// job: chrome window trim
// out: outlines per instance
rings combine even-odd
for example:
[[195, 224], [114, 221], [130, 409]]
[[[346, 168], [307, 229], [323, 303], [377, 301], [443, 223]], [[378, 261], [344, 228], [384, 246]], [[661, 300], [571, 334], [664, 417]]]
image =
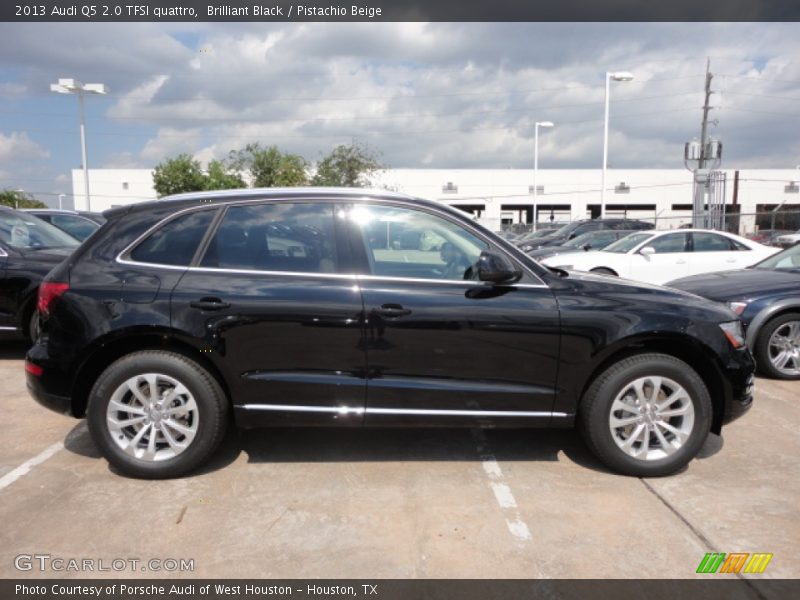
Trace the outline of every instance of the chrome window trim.
[[19, 329], [18, 327], [10, 326], [0, 326], [0, 331], [18, 331]]
[[0, 247], [0, 257], [7, 257], [8, 255], [4, 248]]
[[342, 414], [342, 415], [353, 414], [360, 415], [365, 414], [440, 416], [512, 417], [522, 417], [537, 418], [546, 417], [565, 418], [571, 416], [566, 413], [546, 411], [514, 411], [423, 409], [385, 408], [370, 408], [341, 406], [337, 407], [332, 406], [283, 405], [267, 404], [246, 404], [239, 407], [246, 410], [254, 410], [296, 412], [312, 412]]
[[[250, 274], [278, 275], [311, 277], [318, 276], [329, 278], [354, 278], [353, 274], [277, 271], [269, 271], [242, 269], [229, 269], [193, 266], [169, 265], [136, 261], [127, 258], [134, 248], [156, 230], [178, 217], [193, 211], [226, 209], [231, 206], [258, 204], [266, 202], [283, 202], [302, 203], [325, 202], [342, 203], [342, 198], [299, 197], [289, 198], [277, 196], [272, 198], [260, 198], [234, 199], [228, 201], [189, 207], [170, 214], [153, 225], [129, 244], [117, 255], [115, 262], [125, 265], [136, 266], [147, 266], [174, 270], [219, 272]], [[359, 196], [350, 198], [350, 202], [365, 203], [373, 202], [377, 204], [398, 206], [404, 208], [415, 208], [412, 197], [402, 198]], [[414, 282], [427, 282], [451, 284], [468, 282], [473, 280], [444, 280], [417, 278], [395, 277], [367, 274], [356, 275], [366, 279]], [[538, 282], [533, 284], [521, 283], [508, 285], [523, 288], [549, 288], [542, 279], [509, 251], [501, 247], [502, 251], [511, 257], [527, 273]], [[455, 222], [491, 246], [498, 246], [483, 231], [475, 229], [471, 224]], [[438, 207], [417, 207], [416, 208], [439, 216], [453, 223], [453, 215], [448, 213], [452, 208], [443, 209]], [[476, 280], [475, 284], [483, 283]]]
[[[356, 283], [362, 280], [371, 281], [392, 281], [414, 283], [423, 283], [453, 285], [486, 286], [491, 285], [486, 282], [474, 280], [430, 279], [359, 274], [355, 273], [331, 273], [309, 272], [277, 271], [220, 268], [214, 267], [190, 267], [132, 261], [117, 257], [116, 262], [124, 265], [139, 266], [144, 265], [150, 267], [191, 272], [225, 273], [247, 275], [260, 275], [272, 277], [281, 276], [304, 278], [320, 278], [349, 280]], [[494, 284], [495, 287], [499, 286], [538, 289], [549, 287], [544, 284], [510, 283], [508, 284]]]

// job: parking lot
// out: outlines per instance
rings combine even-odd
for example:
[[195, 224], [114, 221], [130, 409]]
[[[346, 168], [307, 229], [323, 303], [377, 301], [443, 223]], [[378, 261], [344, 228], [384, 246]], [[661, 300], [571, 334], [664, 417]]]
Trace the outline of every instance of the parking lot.
[[[95, 449], [83, 423], [41, 409], [27, 395], [23, 373], [24, 344], [4, 343], [0, 349], [3, 413], [0, 430], [0, 577], [93, 577], [110, 573], [17, 571], [14, 558], [21, 554], [45, 554], [66, 559], [193, 559], [194, 571], [169, 576], [303, 578], [607, 578], [690, 578], [707, 552], [767, 552], [775, 554], [763, 575], [740, 575], [755, 578], [800, 577], [800, 525], [797, 506], [800, 490], [797, 432], [800, 428], [800, 383], [758, 379], [754, 410], [708, 441], [699, 459], [675, 476], [647, 481], [610, 474], [590, 455], [575, 432], [551, 430], [376, 430], [290, 429], [231, 432], [209, 466], [191, 477], [169, 481], [139, 481], [115, 475]], [[136, 569], [111, 574], [119, 577], [164, 575]]]

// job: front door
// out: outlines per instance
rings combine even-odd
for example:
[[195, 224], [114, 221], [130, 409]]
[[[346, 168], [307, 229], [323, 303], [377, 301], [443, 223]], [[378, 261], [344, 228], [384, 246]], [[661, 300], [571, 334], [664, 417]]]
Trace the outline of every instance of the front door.
[[643, 246], [652, 248], [655, 252], [651, 254], [643, 254], [640, 249], [630, 255], [631, 259], [630, 268], [630, 279], [660, 284], [688, 275], [691, 255], [686, 232], [677, 232], [655, 237]]
[[528, 417], [522, 421], [531, 425], [548, 424], [552, 415], [559, 350], [559, 315], [553, 292], [530, 273], [513, 285], [493, 285], [475, 280], [474, 265], [483, 249], [498, 251], [482, 234], [452, 216], [415, 207], [374, 203], [354, 206], [348, 213], [353, 251], [361, 256], [364, 275], [359, 277], [365, 308], [365, 344], [369, 373], [366, 413], [366, 424], [398, 424], [423, 420], [428, 424], [443, 425], [498, 421], [511, 417]]
[[365, 394], [365, 355], [361, 342], [363, 304], [354, 276], [347, 274], [348, 252], [339, 239], [335, 204], [323, 201], [250, 203], [229, 206], [197, 266], [188, 269], [172, 293], [172, 320], [174, 328], [190, 332], [195, 339], [204, 339], [209, 353], [218, 353], [217, 363], [226, 368], [238, 421], [244, 426], [278, 422], [362, 423]]

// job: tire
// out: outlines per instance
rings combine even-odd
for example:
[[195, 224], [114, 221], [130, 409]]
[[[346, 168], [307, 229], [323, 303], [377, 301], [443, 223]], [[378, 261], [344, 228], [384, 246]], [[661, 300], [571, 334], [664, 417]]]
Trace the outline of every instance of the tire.
[[[800, 313], [788, 313], [774, 318], [766, 323], [759, 332], [754, 347], [755, 358], [760, 371], [768, 376], [779, 379], [794, 380], [800, 379]], [[789, 359], [782, 368], [778, 360], [782, 353]]]
[[[640, 477], [654, 477], [672, 474], [687, 464], [699, 452], [709, 433], [712, 417], [712, 404], [707, 388], [698, 374], [685, 362], [666, 354], [648, 353], [623, 359], [609, 367], [590, 384], [579, 407], [578, 426], [588, 447], [609, 468], [623, 474]], [[653, 399], [652, 392], [660, 382], [656, 404], [661, 404], [668, 395], [677, 398], [660, 410], [646, 409], [646, 401], [641, 406], [644, 412], [639, 412], [633, 398]], [[611, 418], [619, 419], [628, 424], [612, 426]], [[641, 395], [636, 392], [636, 382], [642, 382]], [[627, 451], [622, 448], [626, 441], [631, 445]], [[665, 422], [672, 430], [658, 424]]]
[[[121, 358], [106, 368], [96, 381], [90, 393], [87, 414], [89, 430], [94, 441], [106, 459], [123, 474], [139, 478], [158, 479], [177, 477], [187, 474], [205, 462], [221, 442], [227, 425], [228, 413], [227, 399], [217, 380], [197, 363], [180, 354], [164, 351], [139, 351]], [[162, 406], [149, 404], [153, 389]], [[171, 402], [163, 404], [171, 393]]]
[[35, 343], [38, 337], [40, 330], [40, 324], [38, 310], [34, 309], [28, 321], [27, 329], [26, 333], [29, 340], [33, 343]]
[[598, 267], [600, 268], [595, 268], [590, 271], [590, 272], [598, 274], [613, 276], [617, 277], [618, 275], [617, 273], [610, 269], [602, 267]]

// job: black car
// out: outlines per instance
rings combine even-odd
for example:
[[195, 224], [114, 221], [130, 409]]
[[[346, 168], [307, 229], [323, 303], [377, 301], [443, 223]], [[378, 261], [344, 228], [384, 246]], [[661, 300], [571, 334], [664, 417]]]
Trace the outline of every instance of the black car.
[[667, 284], [678, 289], [684, 290], [726, 304], [740, 316], [746, 329], [746, 341], [754, 356], [761, 372], [780, 379], [800, 379], [800, 245], [789, 248], [743, 270], [728, 271], [679, 279]]
[[286, 425], [580, 427], [591, 449], [612, 469], [637, 476], [670, 474], [696, 456], [708, 433], [744, 413], [751, 405], [754, 365], [735, 314], [724, 306], [662, 287], [642, 286], [601, 276], [568, 274], [543, 267], [454, 208], [381, 191], [294, 188], [196, 193], [106, 211], [107, 223], [49, 276], [39, 290], [43, 331], [25, 359], [30, 393], [42, 404], [78, 417], [86, 415], [93, 439], [110, 462], [123, 473], [153, 478], [183, 475], [206, 460], [222, 438], [229, 416], [241, 427]]
[[65, 259], [79, 244], [75, 238], [27, 213], [0, 206], [0, 330], [4, 335], [36, 337], [38, 322], [36, 311], [37, 293], [41, 280], [56, 265]]
[[579, 235], [558, 246], [550, 246], [533, 250], [527, 252], [528, 256], [540, 260], [563, 253], [572, 252], [581, 249], [585, 251], [592, 250], [599, 250], [604, 248], [613, 242], [634, 232], [636, 230], [615, 230], [607, 229], [589, 232]]
[[99, 213], [78, 212], [65, 210], [47, 209], [26, 209], [25, 212], [33, 215], [64, 231], [81, 242], [90, 236], [105, 220]]
[[587, 232], [610, 229], [623, 230], [646, 230], [655, 228], [653, 223], [627, 219], [613, 219], [599, 219], [575, 221], [563, 226], [547, 235], [524, 241], [517, 241], [516, 245], [525, 252], [551, 246], [557, 246]]

